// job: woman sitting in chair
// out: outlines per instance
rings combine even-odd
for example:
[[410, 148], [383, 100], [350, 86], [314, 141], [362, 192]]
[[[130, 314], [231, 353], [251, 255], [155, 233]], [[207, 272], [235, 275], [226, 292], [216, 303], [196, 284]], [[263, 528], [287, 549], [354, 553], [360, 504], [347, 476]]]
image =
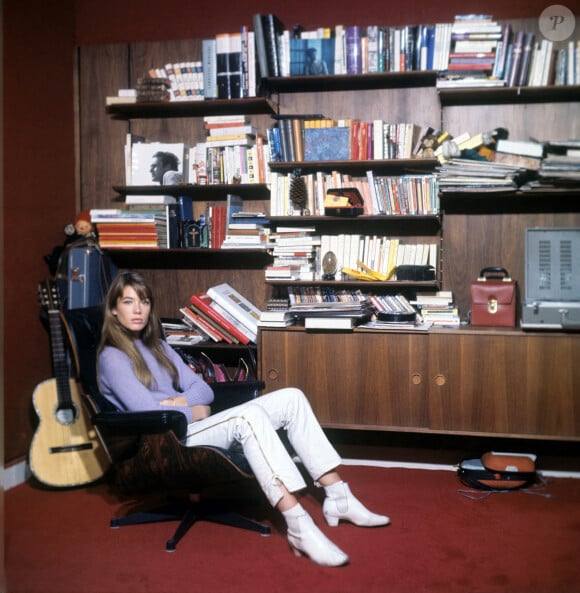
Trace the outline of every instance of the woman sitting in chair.
[[287, 538], [296, 555], [304, 554], [319, 565], [338, 566], [348, 563], [348, 557], [321, 532], [294, 494], [306, 487], [302, 476], [276, 432], [280, 428], [286, 429], [289, 440], [310, 476], [326, 491], [322, 512], [329, 526], [336, 526], [342, 520], [366, 527], [387, 525], [390, 518], [369, 512], [354, 496], [336, 471], [341, 459], [324, 434], [304, 394], [297, 388], [284, 388], [213, 415], [210, 406], [214, 396], [211, 387], [185, 363], [175, 351], [162, 339], [152, 291], [139, 273], [123, 272], [115, 278], [108, 293], [98, 361], [99, 382], [103, 394], [121, 409], [135, 411], [175, 408], [185, 414], [189, 423], [186, 442], [188, 446], [210, 445], [227, 449], [233, 446], [240, 446], [260, 486], [270, 503], [281, 512], [287, 524]]

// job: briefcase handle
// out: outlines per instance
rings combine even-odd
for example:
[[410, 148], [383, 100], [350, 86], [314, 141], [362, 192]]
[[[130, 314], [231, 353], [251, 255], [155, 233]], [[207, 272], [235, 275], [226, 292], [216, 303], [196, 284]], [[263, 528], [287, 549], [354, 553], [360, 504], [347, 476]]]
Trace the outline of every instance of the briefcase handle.
[[481, 270], [479, 276], [478, 281], [485, 281], [489, 278], [496, 277], [494, 278], [501, 277], [503, 281], [507, 282], [511, 282], [511, 278], [507, 270], [500, 266], [492, 266], [490, 267], [486, 267]]

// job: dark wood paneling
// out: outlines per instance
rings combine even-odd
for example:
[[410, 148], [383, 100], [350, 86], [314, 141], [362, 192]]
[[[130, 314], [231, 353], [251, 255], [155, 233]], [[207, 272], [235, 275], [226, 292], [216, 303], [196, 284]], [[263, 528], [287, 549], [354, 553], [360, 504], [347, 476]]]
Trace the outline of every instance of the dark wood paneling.
[[116, 95], [119, 88], [130, 88], [129, 71], [129, 50], [126, 44], [83, 47], [79, 52], [79, 70], [78, 75], [79, 97], [79, 136], [81, 209], [116, 207], [112, 204], [115, 194], [112, 188], [114, 184], [124, 183], [124, 145], [129, 126], [126, 122], [113, 120], [107, 115], [105, 107], [105, 97]]
[[[443, 283], [444, 289], [453, 291], [461, 313], [464, 317], [470, 309], [470, 299], [469, 290], [471, 282], [477, 279], [480, 271], [485, 267], [498, 265], [506, 268], [514, 279], [518, 280], [521, 300], [525, 297], [525, 234], [527, 228], [538, 227], [580, 227], [580, 214], [571, 212], [549, 213], [538, 213], [505, 213], [457, 214], [445, 215], [443, 219]], [[511, 199], [506, 196], [506, 203]], [[545, 196], [544, 201], [551, 200]]]

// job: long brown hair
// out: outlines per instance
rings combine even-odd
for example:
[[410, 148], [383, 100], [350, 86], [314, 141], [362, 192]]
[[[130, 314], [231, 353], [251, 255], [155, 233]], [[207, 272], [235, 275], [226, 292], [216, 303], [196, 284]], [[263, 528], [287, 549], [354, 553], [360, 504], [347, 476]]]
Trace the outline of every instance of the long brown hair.
[[117, 348], [126, 354], [131, 359], [136, 377], [150, 390], [153, 386], [153, 377], [142, 356], [135, 344], [135, 336], [120, 323], [113, 312], [122, 296], [126, 287], [132, 287], [140, 299], [147, 299], [151, 306], [148, 322], [141, 332], [139, 337], [143, 343], [152, 353], [155, 358], [168, 372], [171, 376], [174, 388], [178, 390], [178, 372], [163, 350], [162, 343], [161, 324], [157, 313], [152, 291], [141, 274], [133, 271], [125, 271], [118, 274], [111, 284], [106, 299], [102, 332], [98, 352], [102, 351], [105, 346], [111, 346]]

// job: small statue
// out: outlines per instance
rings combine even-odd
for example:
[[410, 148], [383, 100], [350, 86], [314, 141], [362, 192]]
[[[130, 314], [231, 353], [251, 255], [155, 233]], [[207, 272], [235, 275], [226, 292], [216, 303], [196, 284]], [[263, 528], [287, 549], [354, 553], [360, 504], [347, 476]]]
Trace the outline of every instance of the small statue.
[[91, 221], [90, 212], [86, 211], [81, 211], [76, 216], [73, 223], [67, 224], [64, 228], [65, 240], [63, 245], [54, 246], [52, 253], [44, 256], [44, 260], [47, 265], [52, 276], [56, 275], [59, 261], [63, 253], [69, 245], [83, 239], [91, 239], [96, 240], [96, 231], [94, 226]]
[[435, 150], [437, 147], [437, 140], [435, 135], [431, 134], [424, 137], [422, 141], [420, 154], [421, 158], [435, 158]]
[[76, 233], [82, 237], [89, 237], [94, 236], [94, 228], [91, 219], [90, 212], [86, 211], [81, 211], [76, 215], [74, 222], [74, 229]]

